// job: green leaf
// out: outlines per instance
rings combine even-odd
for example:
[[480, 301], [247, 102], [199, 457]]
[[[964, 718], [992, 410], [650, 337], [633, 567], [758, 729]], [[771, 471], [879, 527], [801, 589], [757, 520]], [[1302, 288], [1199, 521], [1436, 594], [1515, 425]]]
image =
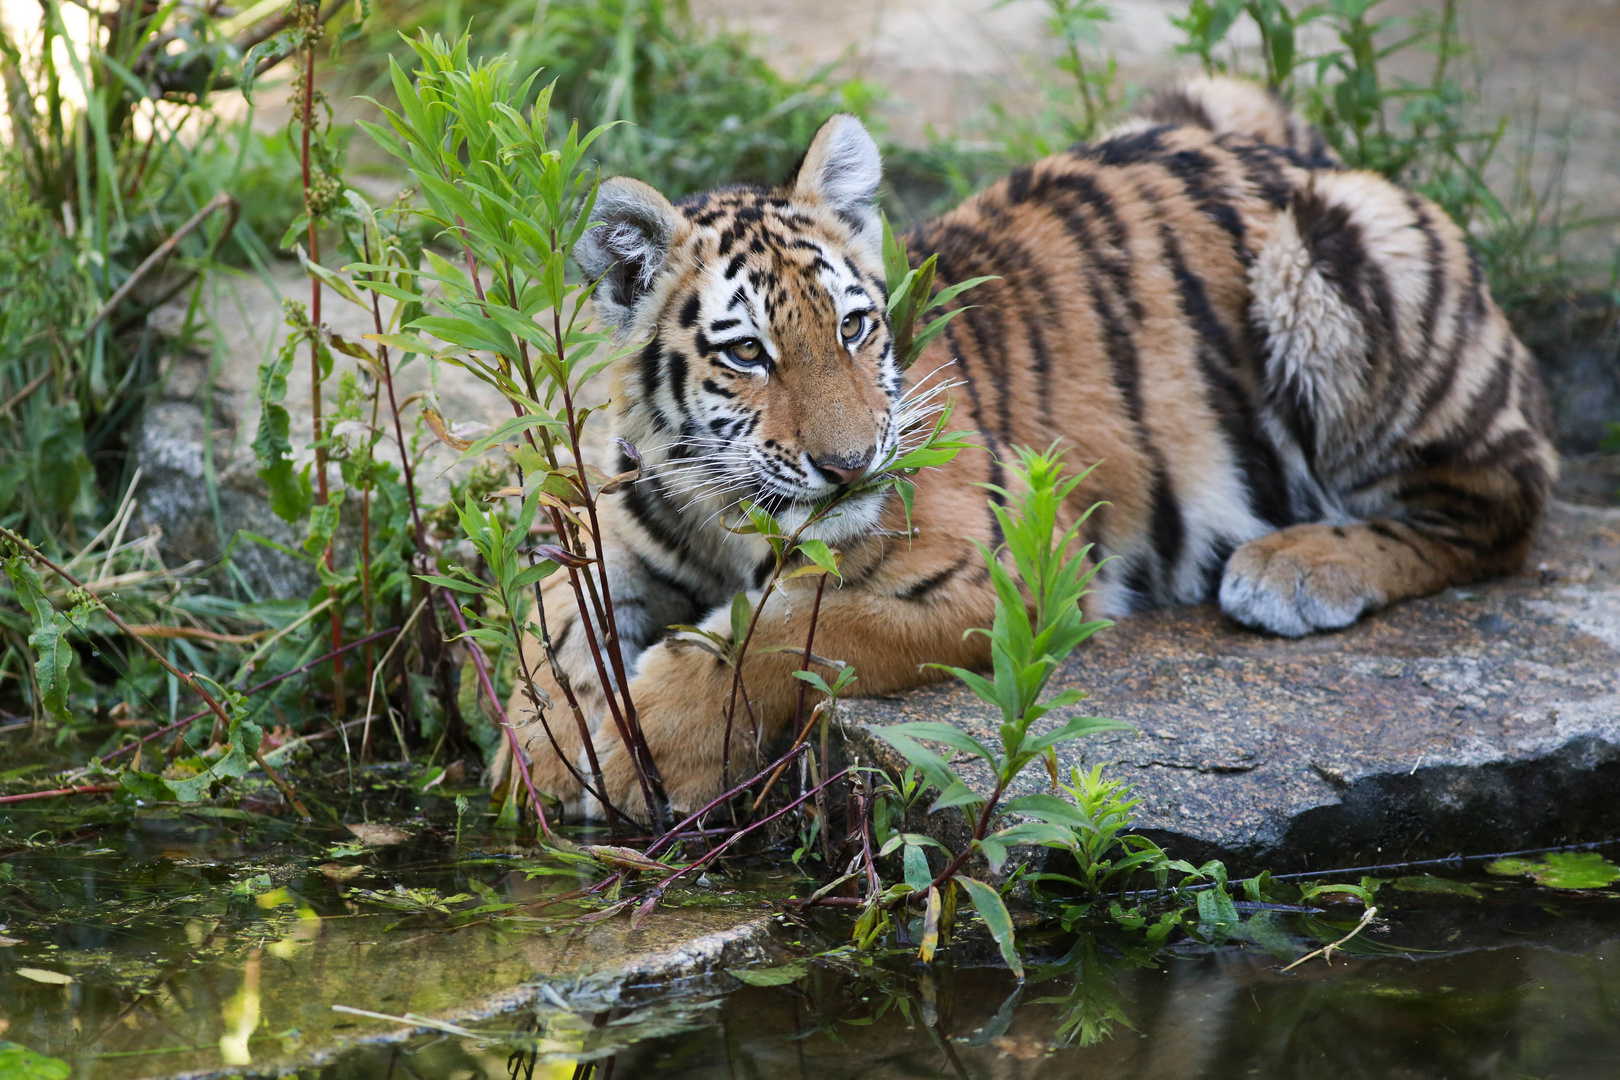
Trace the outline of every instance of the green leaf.
[[0, 1078], [7, 1080], [69, 1080], [73, 1070], [67, 1062], [39, 1054], [17, 1043], [6, 1041], [0, 1043]]
[[[1603, 888], [1620, 880], [1620, 868], [1597, 852], [1563, 852], [1547, 854], [1538, 859], [1512, 858], [1497, 860], [1486, 867], [1487, 872], [1503, 876], [1520, 875], [1528, 876], [1543, 886], [1558, 889], [1592, 889]], [[1328, 887], [1320, 887], [1312, 895], [1328, 891]], [[1339, 891], [1351, 892], [1348, 888]]]
[[727, 972], [747, 985], [757, 987], [773, 987], [786, 985], [797, 981], [807, 975], [809, 970], [807, 962], [801, 960], [774, 967], [731, 969]]
[[993, 833], [989, 838], [1008, 846], [1023, 844], [1053, 847], [1073, 847], [1077, 840], [1075, 829], [1062, 825], [1036, 821], [1019, 823]]
[[980, 742], [953, 725], [940, 722], [916, 721], [893, 725], [886, 730], [904, 735], [914, 739], [922, 739], [942, 743], [954, 749], [980, 757], [994, 766], [998, 758]]
[[1003, 814], [1015, 814], [1031, 817], [1052, 824], [1084, 829], [1096, 829], [1095, 822], [1076, 804], [1058, 796], [1043, 793], [1024, 796], [1013, 800], [1000, 807]]
[[275, 358], [260, 365], [256, 390], [261, 406], [261, 416], [252, 447], [259, 463], [258, 474], [266, 483], [270, 494], [270, 508], [284, 521], [291, 523], [305, 516], [313, 502], [313, 492], [308, 479], [308, 469], [295, 471], [291, 458], [290, 415], [282, 403], [287, 395], [287, 382], [301, 339], [297, 334], [289, 334]]
[[967, 876], [956, 876], [954, 881], [964, 887], [984, 923], [999, 947], [1002, 957], [1021, 983], [1024, 979], [1024, 969], [1022, 961], [1017, 951], [1012, 921], [998, 891], [992, 886]]
[[920, 846], [907, 843], [903, 851], [903, 875], [905, 882], [918, 892], [926, 890], [934, 878], [929, 866], [925, 850]]
[[54, 608], [45, 594], [43, 584], [27, 556], [19, 555], [6, 559], [6, 571], [14, 586], [18, 601], [31, 616], [32, 630], [27, 641], [35, 651], [34, 677], [39, 686], [40, 704], [58, 720], [65, 723], [72, 719], [68, 706], [68, 694], [71, 684], [71, 668], [77, 655], [67, 635], [71, 628], [70, 621]]
[[1075, 717], [1053, 731], [1024, 742], [1023, 750], [1028, 753], [1038, 754], [1053, 746], [1103, 732], [1134, 730], [1131, 724], [1097, 717]]
[[752, 613], [752, 608], [745, 592], [739, 592], [734, 595], [730, 610], [730, 623], [732, 635], [732, 644], [739, 649], [746, 638]]
[[839, 567], [840, 556], [833, 552], [824, 541], [817, 539], [805, 540], [797, 546], [796, 551], [808, 559], [825, 572], [837, 578], [841, 578]]

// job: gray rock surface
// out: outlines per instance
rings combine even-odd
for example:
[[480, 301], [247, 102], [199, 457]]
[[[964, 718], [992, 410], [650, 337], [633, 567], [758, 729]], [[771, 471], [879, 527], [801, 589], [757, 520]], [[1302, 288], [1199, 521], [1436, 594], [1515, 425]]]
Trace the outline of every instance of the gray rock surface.
[[[1056, 688], [1076, 686], [1091, 692], [1084, 711], [1130, 722], [1136, 731], [1100, 736], [1059, 750], [1064, 776], [1073, 764], [1110, 763], [1109, 774], [1137, 785], [1140, 827], [1181, 858], [1224, 857], [1234, 869], [1304, 870], [1587, 840], [1620, 835], [1620, 510], [1558, 503], [1548, 518], [1523, 573], [1395, 606], [1342, 631], [1292, 642], [1239, 629], [1210, 607], [1155, 612], [1123, 620], [1079, 649], [1053, 681]], [[871, 730], [885, 724], [918, 719], [946, 720], [990, 739], [995, 729], [991, 713], [964, 688], [950, 684], [894, 699], [852, 700], [841, 708], [852, 754], [893, 766], [898, 758]], [[927, 826], [959, 842], [960, 815], [942, 810]], [[1047, 788], [1045, 771], [1025, 774], [1027, 791]]]
[[[261, 599], [285, 599], [309, 594], [319, 583], [312, 564], [238, 534], [248, 532], [296, 550], [303, 538], [271, 512], [263, 483], [256, 474], [252, 455], [231, 455], [238, 427], [235, 394], [216, 385], [210, 408], [203, 403], [200, 381], [207, 376], [205, 362], [191, 357], [173, 360], [160, 398], [146, 408], [131, 447], [141, 474], [135, 525], [142, 533], [156, 526], [162, 533], [159, 547], [166, 564], [172, 567], [195, 561], [213, 563], [235, 536], [232, 562], [247, 587]], [[212, 498], [205, 467], [212, 418], [215, 480]]]

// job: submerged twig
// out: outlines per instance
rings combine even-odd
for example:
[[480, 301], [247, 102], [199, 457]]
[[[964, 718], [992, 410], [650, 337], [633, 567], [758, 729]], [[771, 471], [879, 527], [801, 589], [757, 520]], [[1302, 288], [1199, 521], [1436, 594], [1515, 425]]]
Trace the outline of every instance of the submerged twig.
[[1320, 955], [1330, 964], [1332, 952], [1348, 942], [1368, 926], [1380, 910], [1375, 906], [1367, 909], [1356, 926], [1347, 934], [1338, 940], [1303, 956], [1283, 968], [1283, 972], [1289, 971]]

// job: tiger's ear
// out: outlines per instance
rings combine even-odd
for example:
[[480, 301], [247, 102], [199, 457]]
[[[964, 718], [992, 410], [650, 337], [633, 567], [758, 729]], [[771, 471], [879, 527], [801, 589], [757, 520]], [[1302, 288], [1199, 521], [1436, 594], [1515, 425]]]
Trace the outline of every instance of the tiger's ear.
[[882, 177], [882, 165], [878, 146], [858, 118], [849, 114], [835, 114], [823, 124], [814, 137], [792, 185], [792, 196], [824, 204], [849, 224], [877, 256], [881, 254], [881, 227], [876, 209], [872, 204]]
[[653, 187], [634, 179], [615, 177], [601, 182], [591, 219], [599, 223], [584, 232], [574, 249], [575, 259], [589, 278], [602, 280], [592, 300], [604, 321], [618, 329], [629, 324], [665, 261], [683, 218], [670, 202]]

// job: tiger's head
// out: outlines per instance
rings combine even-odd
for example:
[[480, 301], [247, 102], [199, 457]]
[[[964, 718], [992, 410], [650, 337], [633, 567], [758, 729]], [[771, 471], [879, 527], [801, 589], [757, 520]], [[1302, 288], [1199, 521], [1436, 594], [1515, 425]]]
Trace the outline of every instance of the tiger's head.
[[856, 117], [837, 114], [819, 128], [795, 177], [782, 187], [729, 186], [672, 203], [646, 183], [620, 177], [602, 182], [589, 229], [576, 247], [576, 258], [589, 277], [601, 279], [593, 302], [620, 342], [647, 342], [618, 365], [613, 391], [619, 434], [640, 448], [647, 476], [694, 518], [708, 518], [745, 498], [768, 508], [791, 530], [842, 490], [845, 497], [814, 532], [827, 540], [853, 535], [875, 524], [883, 506], [880, 492], [849, 491], [891, 461], [899, 440], [894, 409], [902, 388], [887, 313], [879, 217], [872, 204], [882, 174], [878, 147]]

